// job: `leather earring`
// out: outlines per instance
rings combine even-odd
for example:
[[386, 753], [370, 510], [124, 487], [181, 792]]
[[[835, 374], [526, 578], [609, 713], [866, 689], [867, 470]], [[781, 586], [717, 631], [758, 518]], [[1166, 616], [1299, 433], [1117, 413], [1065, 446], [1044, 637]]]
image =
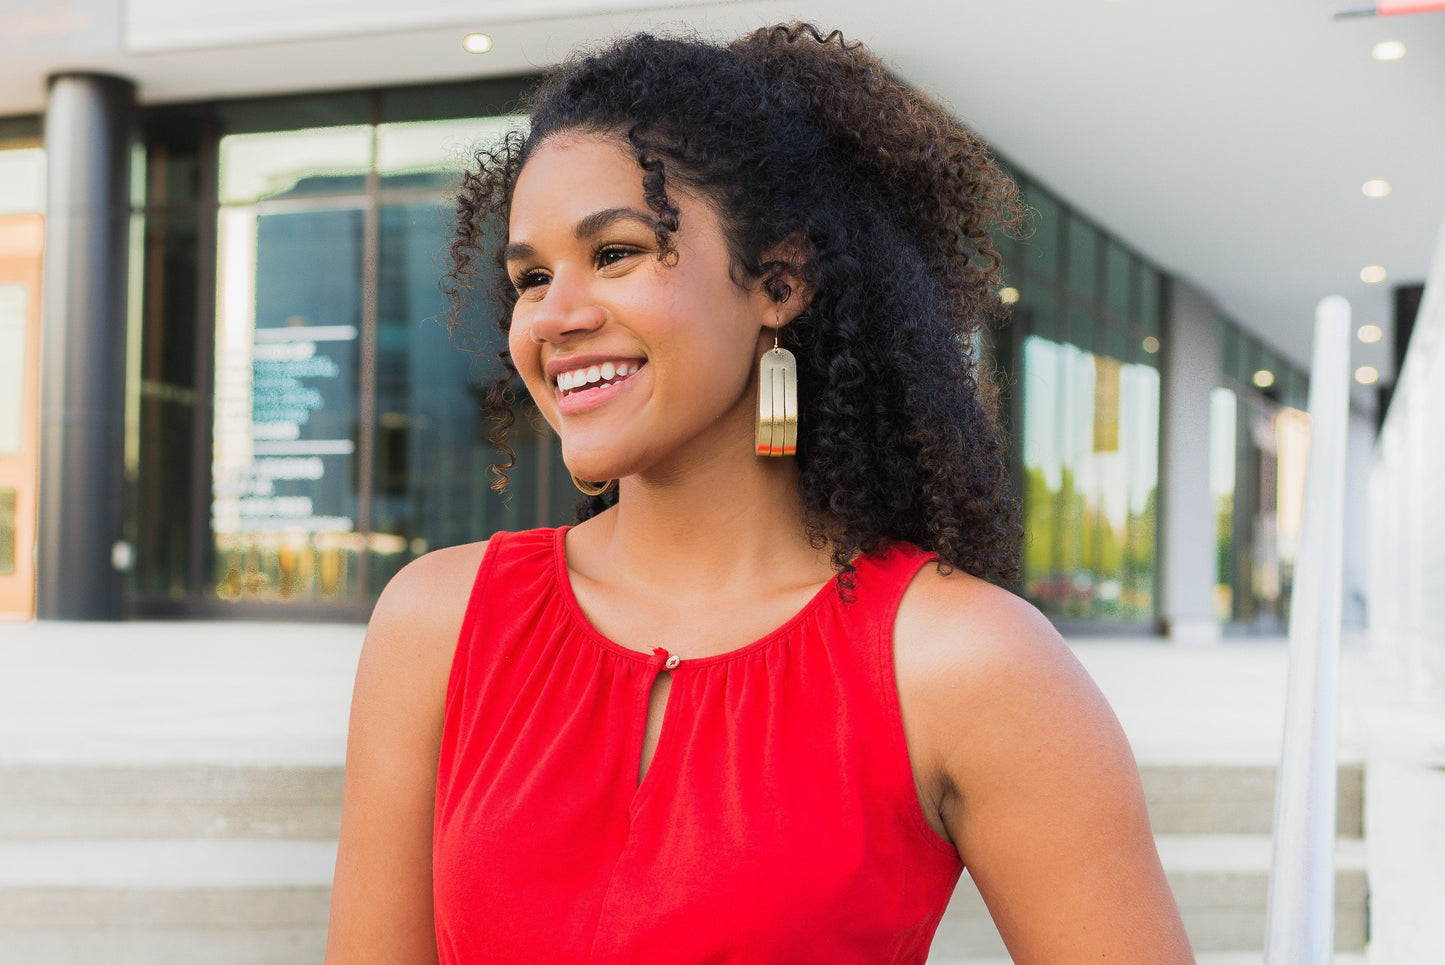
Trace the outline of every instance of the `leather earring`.
[[586, 496], [602, 496], [616, 487], [617, 480], [613, 479], [601, 484], [594, 483], [579, 479], [575, 474], [571, 474], [571, 478], [576, 488]]
[[756, 455], [775, 457], [796, 454], [798, 420], [797, 382], [796, 359], [791, 352], [780, 347], [775, 327], [775, 346], [761, 357], [759, 368], [759, 399], [756, 424]]

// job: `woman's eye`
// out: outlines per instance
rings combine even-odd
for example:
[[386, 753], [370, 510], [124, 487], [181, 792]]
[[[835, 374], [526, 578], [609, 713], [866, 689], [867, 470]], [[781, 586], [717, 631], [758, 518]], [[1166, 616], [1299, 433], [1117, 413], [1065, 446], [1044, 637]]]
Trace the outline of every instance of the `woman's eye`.
[[617, 246], [609, 246], [599, 250], [596, 257], [598, 267], [607, 267], [618, 263], [636, 253], [634, 249]]
[[547, 283], [548, 277], [545, 273], [538, 271], [529, 271], [514, 276], [512, 281], [515, 289], [520, 293], [524, 292], [530, 289]]

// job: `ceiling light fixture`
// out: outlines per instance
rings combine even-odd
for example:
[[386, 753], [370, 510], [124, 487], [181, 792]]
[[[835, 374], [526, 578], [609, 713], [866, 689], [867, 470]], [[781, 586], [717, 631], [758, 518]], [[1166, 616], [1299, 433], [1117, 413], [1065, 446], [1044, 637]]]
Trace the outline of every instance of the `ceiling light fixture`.
[[1379, 372], [1374, 366], [1364, 365], [1356, 369], [1354, 375], [1356, 381], [1362, 385], [1371, 385], [1377, 382], [1379, 378]]
[[1405, 55], [1406, 51], [1405, 45], [1398, 41], [1384, 41], [1374, 45], [1372, 49], [1372, 57], [1379, 61], [1394, 61], [1402, 59]]
[[1274, 384], [1275, 378], [1274, 374], [1269, 369], [1260, 369], [1255, 372], [1253, 376], [1253, 382], [1255, 386], [1262, 389], [1268, 388]]
[[1146, 336], [1142, 342], [1142, 347], [1145, 352], [1150, 354], [1154, 354], [1158, 352], [1160, 348], [1160, 342], [1155, 336]]
[[1363, 183], [1362, 187], [1362, 191], [1365, 196], [1371, 198], [1382, 198], [1388, 196], [1392, 190], [1392, 186], [1387, 180], [1381, 179], [1371, 179]]
[[1384, 333], [1379, 325], [1372, 323], [1368, 323], [1361, 326], [1357, 332], [1357, 337], [1361, 343], [1372, 344], [1380, 342]]
[[1378, 265], [1367, 265], [1362, 268], [1359, 274], [1362, 281], [1368, 284], [1376, 284], [1382, 282], [1386, 279], [1387, 275], [1386, 269], [1382, 266]]
[[462, 46], [467, 52], [475, 54], [485, 54], [493, 49], [493, 39], [487, 33], [474, 32], [466, 35], [462, 41]]

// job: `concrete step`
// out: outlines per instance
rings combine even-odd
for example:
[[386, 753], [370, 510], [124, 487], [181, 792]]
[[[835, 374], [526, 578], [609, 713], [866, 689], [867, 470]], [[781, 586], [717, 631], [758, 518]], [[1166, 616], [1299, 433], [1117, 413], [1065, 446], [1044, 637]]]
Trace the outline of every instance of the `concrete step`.
[[[1263, 945], [1268, 881], [1272, 850], [1272, 840], [1266, 835], [1165, 835], [1157, 838], [1160, 855], [1192, 945], [1197, 953], [1233, 952], [1258, 954]], [[934, 944], [933, 958], [940, 962], [1006, 956], [1006, 950], [971, 879], [965, 874], [941, 923]], [[1367, 934], [1367, 907], [1364, 841], [1346, 838], [1336, 842], [1336, 949], [1342, 953], [1363, 953]]]
[[[194, 951], [198, 948], [244, 946], [257, 952], [252, 961], [316, 961], [299, 953], [323, 942], [335, 848], [333, 841], [227, 840], [0, 842], [0, 948], [34, 950], [14, 962], [39, 963], [96, 960], [63, 956], [108, 941], [150, 949], [148, 961], [168, 961], [166, 948], [192, 948], [195, 961], [231, 961]], [[1159, 849], [1196, 952], [1256, 952], [1262, 946], [1271, 841], [1262, 836], [1160, 837]], [[939, 962], [1006, 953], [978, 893], [965, 875], [937, 933], [934, 956]], [[1337, 948], [1347, 953], [1364, 950], [1366, 906], [1363, 841], [1344, 839], [1337, 843]], [[268, 957], [289, 949], [298, 953], [293, 959]]]
[[[0, 965], [14, 962], [130, 961], [91, 954], [95, 949], [138, 948], [134, 961], [313, 962], [319, 959], [341, 803], [342, 767], [307, 765], [14, 763], [0, 766], [0, 950]], [[1196, 951], [1257, 954], [1262, 945], [1270, 853], [1274, 767], [1188, 763], [1143, 765], [1141, 772], [1161, 855]], [[1366, 924], [1363, 843], [1360, 839], [1363, 775], [1359, 765], [1343, 765], [1340, 770], [1337, 947], [1351, 954], [1363, 948]], [[1005, 954], [979, 895], [966, 874], [942, 924], [935, 947], [938, 962]]]
[[152, 965], [298, 965], [318, 962], [323, 957], [335, 843], [327, 841], [168, 840], [0, 843], [0, 962], [22, 965]]
[[[343, 775], [340, 765], [286, 766], [171, 764], [113, 766], [57, 763], [0, 765], [0, 840], [213, 837], [323, 839], [335, 836], [339, 827]], [[1269, 834], [1272, 829], [1275, 768], [1267, 766], [1185, 763], [1141, 765], [1141, 777], [1155, 834]], [[1341, 837], [1362, 836], [1364, 768], [1356, 762], [1339, 768], [1338, 832]]]
[[110, 766], [87, 764], [14, 764], [0, 767], [0, 842], [85, 839], [217, 838], [333, 840], [339, 832], [342, 787], [341, 766], [242, 766], [195, 764]]
[[[1181, 763], [1141, 763], [1140, 774], [1154, 832], [1158, 835], [1271, 835], [1277, 768], [1270, 765]], [[1364, 767], [1359, 761], [1339, 764], [1337, 783], [1337, 834], [1344, 838], [1360, 838], [1363, 834]]]

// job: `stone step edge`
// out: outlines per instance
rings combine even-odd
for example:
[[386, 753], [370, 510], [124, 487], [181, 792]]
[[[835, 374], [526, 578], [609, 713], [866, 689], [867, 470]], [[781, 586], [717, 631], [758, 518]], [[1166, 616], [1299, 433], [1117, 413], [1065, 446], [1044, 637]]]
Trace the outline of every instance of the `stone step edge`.
[[[184, 888], [189, 887], [325, 886], [331, 883], [337, 846], [335, 841], [244, 839], [120, 840], [0, 842], [0, 888], [43, 887]], [[1170, 875], [1268, 874], [1272, 858], [1272, 838], [1264, 835], [1166, 835], [1155, 838], [1162, 862]], [[1338, 839], [1334, 858], [1338, 873], [1366, 873], [1366, 843], [1357, 839]]]
[[333, 877], [337, 845], [334, 840], [318, 841], [231, 839], [188, 839], [184, 840], [115, 840], [0, 842], [0, 889], [82, 888], [151, 889], [293, 887], [330, 887]]
[[[1234, 835], [1184, 834], [1180, 835], [1156, 835], [1155, 839], [1162, 864], [1169, 873], [1246, 872], [1269, 873], [1273, 857], [1273, 835]], [[1335, 840], [1335, 865], [1337, 872], [1365, 873], [1367, 864], [1367, 845], [1365, 839], [1341, 837]]]

